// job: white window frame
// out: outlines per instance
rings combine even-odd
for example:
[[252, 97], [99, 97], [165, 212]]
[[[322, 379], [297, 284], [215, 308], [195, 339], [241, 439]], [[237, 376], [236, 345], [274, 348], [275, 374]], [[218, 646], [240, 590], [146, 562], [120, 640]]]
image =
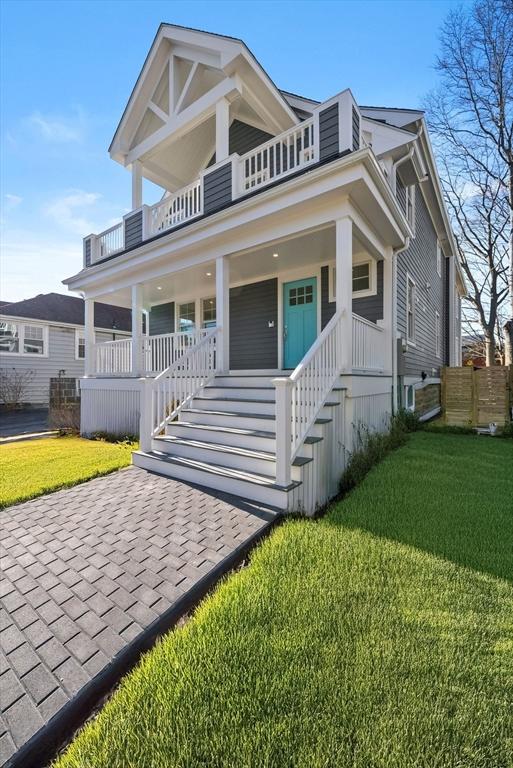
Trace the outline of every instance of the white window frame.
[[442, 277], [442, 251], [440, 242], [437, 239], [437, 246], [436, 263], [437, 273], [439, 277]]
[[[201, 303], [199, 299], [195, 298], [191, 298], [179, 302], [175, 302], [175, 310], [176, 314], [175, 327], [176, 332], [186, 333], [195, 332], [198, 328], [198, 320], [201, 321]], [[187, 330], [182, 330], [180, 327], [180, 315], [181, 317], [180, 307], [188, 304], [194, 304], [194, 328]]]
[[[1, 350], [0, 355], [5, 356], [8, 358], [13, 357], [47, 358], [49, 355], [49, 326], [37, 322], [29, 321], [22, 321], [4, 316], [1, 321], [18, 327], [18, 352], [10, 352]], [[43, 332], [43, 354], [24, 352], [25, 339], [25, 327], [34, 327], [41, 328]]]
[[415, 234], [416, 206], [416, 188], [415, 184], [411, 185], [405, 186], [405, 199], [406, 217], [414, 234]]
[[440, 313], [435, 310], [435, 353], [436, 357], [440, 358], [441, 354], [441, 322]]
[[[416, 298], [416, 282], [408, 272], [406, 275], [406, 332], [407, 344], [410, 346], [416, 346], [416, 329], [417, 323]], [[409, 332], [410, 298], [410, 289], [409, 291], [410, 283], [413, 289], [412, 294], [411, 312], [412, 316], [413, 335], [411, 337]]]
[[79, 361], [85, 361], [85, 353], [83, 358], [79, 356], [79, 345], [80, 339], [84, 339], [84, 353], [86, 344], [85, 339], [85, 330], [76, 328], [75, 331], [75, 359]]
[[[359, 266], [363, 264], [369, 264], [369, 280], [370, 284], [368, 289], [357, 291], [352, 291], [352, 297], [356, 299], [376, 295], [377, 293], [377, 263], [375, 259], [366, 255], [362, 255], [353, 258], [352, 266]], [[328, 266], [329, 274], [329, 281], [328, 300], [331, 303], [336, 301], [336, 265], [332, 263]], [[351, 282], [352, 280], [352, 272], [351, 274]]]
[[[213, 300], [216, 302], [216, 295], [212, 296], [208, 296], [200, 299], [201, 315], [201, 328], [204, 329], [206, 328], [205, 323], [205, 306], [206, 302]], [[215, 326], [217, 326], [217, 306], [216, 304], [215, 315], [216, 315], [215, 320]]]

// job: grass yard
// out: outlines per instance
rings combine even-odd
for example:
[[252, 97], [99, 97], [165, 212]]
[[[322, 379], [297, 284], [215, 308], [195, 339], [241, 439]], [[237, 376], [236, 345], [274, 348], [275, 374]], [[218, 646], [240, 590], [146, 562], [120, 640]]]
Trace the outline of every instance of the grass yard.
[[47, 492], [74, 485], [85, 480], [105, 474], [130, 464], [133, 446], [89, 440], [77, 437], [68, 436], [16, 442], [0, 445], [0, 508], [35, 497]]
[[362, 485], [320, 521], [288, 521], [254, 552], [250, 567], [230, 577], [204, 602], [188, 624], [166, 636], [123, 683], [101, 713], [79, 735], [57, 764], [58, 768], [290, 768], [512, 768], [513, 755], [513, 441], [418, 433], [370, 473]]

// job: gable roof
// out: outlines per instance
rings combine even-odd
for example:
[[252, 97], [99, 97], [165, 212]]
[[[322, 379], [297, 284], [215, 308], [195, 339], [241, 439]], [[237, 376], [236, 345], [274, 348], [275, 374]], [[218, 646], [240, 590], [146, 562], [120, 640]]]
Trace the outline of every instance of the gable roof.
[[[24, 318], [80, 326], [84, 326], [84, 300], [78, 297], [53, 293], [41, 294], [26, 300], [0, 305], [0, 315], [5, 316]], [[131, 331], [131, 310], [126, 308], [103, 303], [95, 302], [94, 321], [95, 328], [110, 329], [115, 328], [120, 331]]]

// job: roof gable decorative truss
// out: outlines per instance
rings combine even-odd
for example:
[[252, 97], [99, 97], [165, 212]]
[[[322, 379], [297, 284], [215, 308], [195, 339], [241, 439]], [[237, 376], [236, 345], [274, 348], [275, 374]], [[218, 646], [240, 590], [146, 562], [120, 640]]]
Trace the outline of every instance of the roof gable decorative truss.
[[138, 159], [149, 157], [155, 149], [176, 140], [214, 114], [216, 102], [223, 98], [231, 102], [242, 99], [258, 114], [263, 126], [271, 132], [278, 133], [298, 122], [297, 116], [242, 41], [170, 25], [161, 25], [131, 96], [110, 147], [111, 156], [126, 166]]

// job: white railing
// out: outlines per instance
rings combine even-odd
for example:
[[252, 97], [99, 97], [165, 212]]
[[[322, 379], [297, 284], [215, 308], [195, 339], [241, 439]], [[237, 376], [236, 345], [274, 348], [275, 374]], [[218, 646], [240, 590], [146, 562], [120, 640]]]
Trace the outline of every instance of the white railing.
[[202, 213], [202, 189], [201, 182], [199, 179], [171, 196], [165, 198], [161, 201], [149, 208], [150, 226], [150, 236], [171, 228], [198, 216]]
[[343, 367], [343, 327], [344, 313], [340, 310], [331, 319], [315, 342], [289, 378], [275, 379], [276, 395], [276, 471], [277, 484], [287, 486], [290, 482], [292, 464], [335, 383]]
[[384, 367], [385, 341], [383, 328], [353, 313], [352, 324], [352, 348], [353, 362], [352, 364], [354, 369], [370, 371], [383, 371]]
[[97, 261], [124, 249], [124, 239], [123, 222], [120, 222], [97, 236], [97, 248], [96, 259]]
[[201, 341], [208, 335], [209, 329], [199, 329], [191, 331], [148, 336], [144, 338], [143, 346], [144, 352], [144, 366], [147, 374], [161, 373], [193, 346], [197, 344]]
[[132, 338], [128, 338], [119, 340], [93, 344], [93, 352], [94, 370], [96, 374], [127, 374], [131, 373], [132, 367]]
[[180, 357], [154, 379], [147, 379], [145, 388], [141, 394], [143, 401], [141, 405], [141, 445], [147, 447], [152, 437], [157, 435], [164, 429], [166, 424], [173, 420], [184, 406], [190, 402], [202, 387], [212, 379], [216, 371], [216, 349], [221, 327], [210, 329], [200, 342], [191, 347]]
[[315, 136], [313, 119], [309, 119], [301, 124], [277, 136], [242, 156], [239, 160], [239, 194], [243, 193], [262, 186], [300, 169], [318, 160], [318, 144]]

